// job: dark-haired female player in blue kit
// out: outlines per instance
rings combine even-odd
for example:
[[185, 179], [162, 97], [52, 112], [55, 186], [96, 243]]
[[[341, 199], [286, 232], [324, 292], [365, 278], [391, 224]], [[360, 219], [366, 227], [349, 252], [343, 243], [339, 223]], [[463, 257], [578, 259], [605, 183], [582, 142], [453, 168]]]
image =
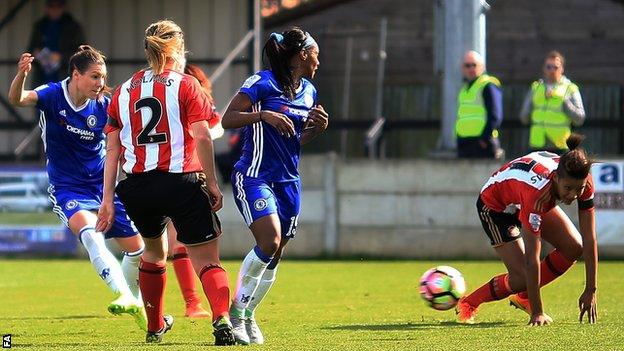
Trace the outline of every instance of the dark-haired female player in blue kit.
[[[24, 90], [25, 80], [32, 67], [34, 57], [29, 53], [23, 53], [18, 63], [18, 71], [9, 89], [9, 102], [15, 106], [36, 106], [40, 113], [40, 124], [46, 157], [46, 166], [50, 184], [49, 197], [53, 204], [53, 211], [78, 238], [87, 250], [91, 262], [97, 273], [117, 297], [107, 306], [112, 314], [129, 313], [144, 331], [148, 326], [137, 283], [139, 258], [143, 251], [143, 242], [121, 203], [115, 198], [116, 215], [110, 224], [111, 229], [103, 233], [95, 229], [97, 218], [93, 211], [97, 211], [101, 204], [105, 153], [103, 129], [107, 121], [106, 110], [110, 100], [105, 96], [107, 75], [104, 55], [88, 45], [83, 45], [69, 60], [69, 77], [62, 81], [43, 85], [33, 90]], [[105, 239], [114, 238], [124, 252], [121, 265], [106, 247]]]
[[272, 32], [264, 47], [264, 52], [268, 58], [271, 69], [258, 72], [246, 80], [238, 93], [230, 103], [222, 119], [222, 126], [227, 129], [244, 127], [244, 143], [241, 158], [235, 165], [232, 177], [233, 193], [237, 205], [256, 241], [256, 245], [243, 260], [239, 274], [237, 289], [232, 302], [230, 313], [236, 339], [241, 344], [261, 344], [265, 341], [254, 319], [254, 310], [262, 300], [275, 280], [277, 265], [287, 242], [295, 236], [300, 207], [301, 184], [298, 171], [300, 147], [327, 129], [328, 116], [323, 107], [317, 104], [316, 89], [308, 79], [312, 79], [319, 65], [319, 46], [310, 34], [294, 26], [280, 34]]

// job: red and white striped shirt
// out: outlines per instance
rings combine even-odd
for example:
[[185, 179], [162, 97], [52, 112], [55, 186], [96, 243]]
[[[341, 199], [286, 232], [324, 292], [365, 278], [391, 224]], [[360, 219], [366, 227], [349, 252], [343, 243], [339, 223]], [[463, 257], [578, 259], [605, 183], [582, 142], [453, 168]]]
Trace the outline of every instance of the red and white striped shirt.
[[108, 109], [109, 121], [104, 132], [108, 133], [120, 129], [122, 170], [130, 175], [155, 170], [173, 173], [180, 173], [201, 171], [202, 169], [195, 151], [195, 142], [189, 130], [192, 123], [215, 118], [211, 102], [202, 91], [198, 82], [194, 77], [167, 69], [161, 75], [154, 75], [152, 70], [143, 70], [136, 73], [116, 89]]
[[[536, 234], [540, 233], [541, 216], [552, 209], [557, 205], [557, 201], [552, 192], [552, 186], [555, 186], [552, 180], [559, 163], [560, 157], [554, 154], [545, 152], [533, 152], [523, 157], [510, 161], [493, 174], [482, 188], [480, 196], [485, 206], [494, 211], [516, 214], [525, 229]], [[580, 209], [593, 209], [594, 188], [591, 173], [587, 178], [585, 189], [578, 199]]]

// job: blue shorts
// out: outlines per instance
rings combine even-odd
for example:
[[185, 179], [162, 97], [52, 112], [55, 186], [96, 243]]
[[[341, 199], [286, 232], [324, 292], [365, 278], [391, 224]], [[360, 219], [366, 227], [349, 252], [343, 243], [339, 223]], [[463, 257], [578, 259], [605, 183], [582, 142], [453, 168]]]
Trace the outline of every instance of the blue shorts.
[[286, 182], [269, 182], [258, 178], [248, 177], [234, 169], [232, 176], [233, 195], [238, 208], [248, 226], [249, 226], [257, 219], [277, 212], [281, 226], [281, 233], [283, 237], [291, 238], [295, 237], [300, 209], [301, 180]]
[[[48, 189], [49, 197], [53, 205], [53, 211], [66, 226], [69, 226], [69, 219], [77, 212], [81, 210], [93, 211], [97, 212], [101, 204], [102, 192], [101, 186], [61, 187], [57, 187], [51, 184]], [[126, 213], [124, 206], [115, 195], [114, 203], [115, 207], [115, 211], [114, 222], [110, 230], [104, 233], [105, 238], [116, 238], [131, 237], [138, 234], [138, 231]]]

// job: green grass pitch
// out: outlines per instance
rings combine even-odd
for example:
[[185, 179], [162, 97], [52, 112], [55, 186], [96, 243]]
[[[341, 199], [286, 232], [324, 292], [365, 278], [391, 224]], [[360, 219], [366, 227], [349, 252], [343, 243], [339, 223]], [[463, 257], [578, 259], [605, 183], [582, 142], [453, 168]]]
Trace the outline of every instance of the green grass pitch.
[[[577, 302], [583, 287], [584, 272], [582, 264], [577, 264], [563, 277], [543, 290], [546, 313], [554, 318], [554, 324], [546, 327], [527, 327], [528, 316], [503, 301], [483, 305], [478, 315], [478, 324], [469, 326], [456, 324], [453, 311], [439, 312], [426, 307], [417, 293], [418, 279], [425, 270], [438, 264], [449, 264], [464, 273], [470, 291], [504, 269], [500, 262], [459, 261], [443, 262], [404, 261], [286, 261], [280, 265], [277, 283], [259, 309], [257, 317], [268, 341], [264, 346], [237, 347], [237, 349], [288, 350], [543, 350], [624, 350], [624, 303], [620, 301], [624, 287], [624, 262], [601, 262], [599, 272], [598, 321], [596, 325], [579, 324]], [[20, 350], [78, 349], [91, 350], [194, 350], [207, 348], [213, 341], [209, 321], [183, 318], [183, 304], [172, 267], [167, 285], [166, 310], [176, 318], [174, 327], [165, 337], [163, 345], [144, 345], [144, 335], [127, 316], [113, 317], [106, 312], [106, 305], [113, 297], [96, 275], [87, 260], [0, 260], [0, 334], [12, 334], [13, 348]], [[225, 261], [233, 285], [239, 262]]]

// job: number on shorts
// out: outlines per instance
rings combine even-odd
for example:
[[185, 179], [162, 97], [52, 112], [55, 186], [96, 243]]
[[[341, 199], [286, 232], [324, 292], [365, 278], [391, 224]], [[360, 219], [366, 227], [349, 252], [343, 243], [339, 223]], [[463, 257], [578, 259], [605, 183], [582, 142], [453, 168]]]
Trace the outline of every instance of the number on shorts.
[[167, 137], [166, 133], [155, 133], [155, 129], [162, 117], [162, 106], [160, 102], [157, 98], [151, 96], [139, 99], [135, 104], [135, 110], [132, 112], [137, 113], [142, 108], [148, 108], [151, 113], [150, 119], [146, 125], [137, 136], [137, 145], [143, 145], [152, 143], [156, 143], [158, 144], [167, 142]]

